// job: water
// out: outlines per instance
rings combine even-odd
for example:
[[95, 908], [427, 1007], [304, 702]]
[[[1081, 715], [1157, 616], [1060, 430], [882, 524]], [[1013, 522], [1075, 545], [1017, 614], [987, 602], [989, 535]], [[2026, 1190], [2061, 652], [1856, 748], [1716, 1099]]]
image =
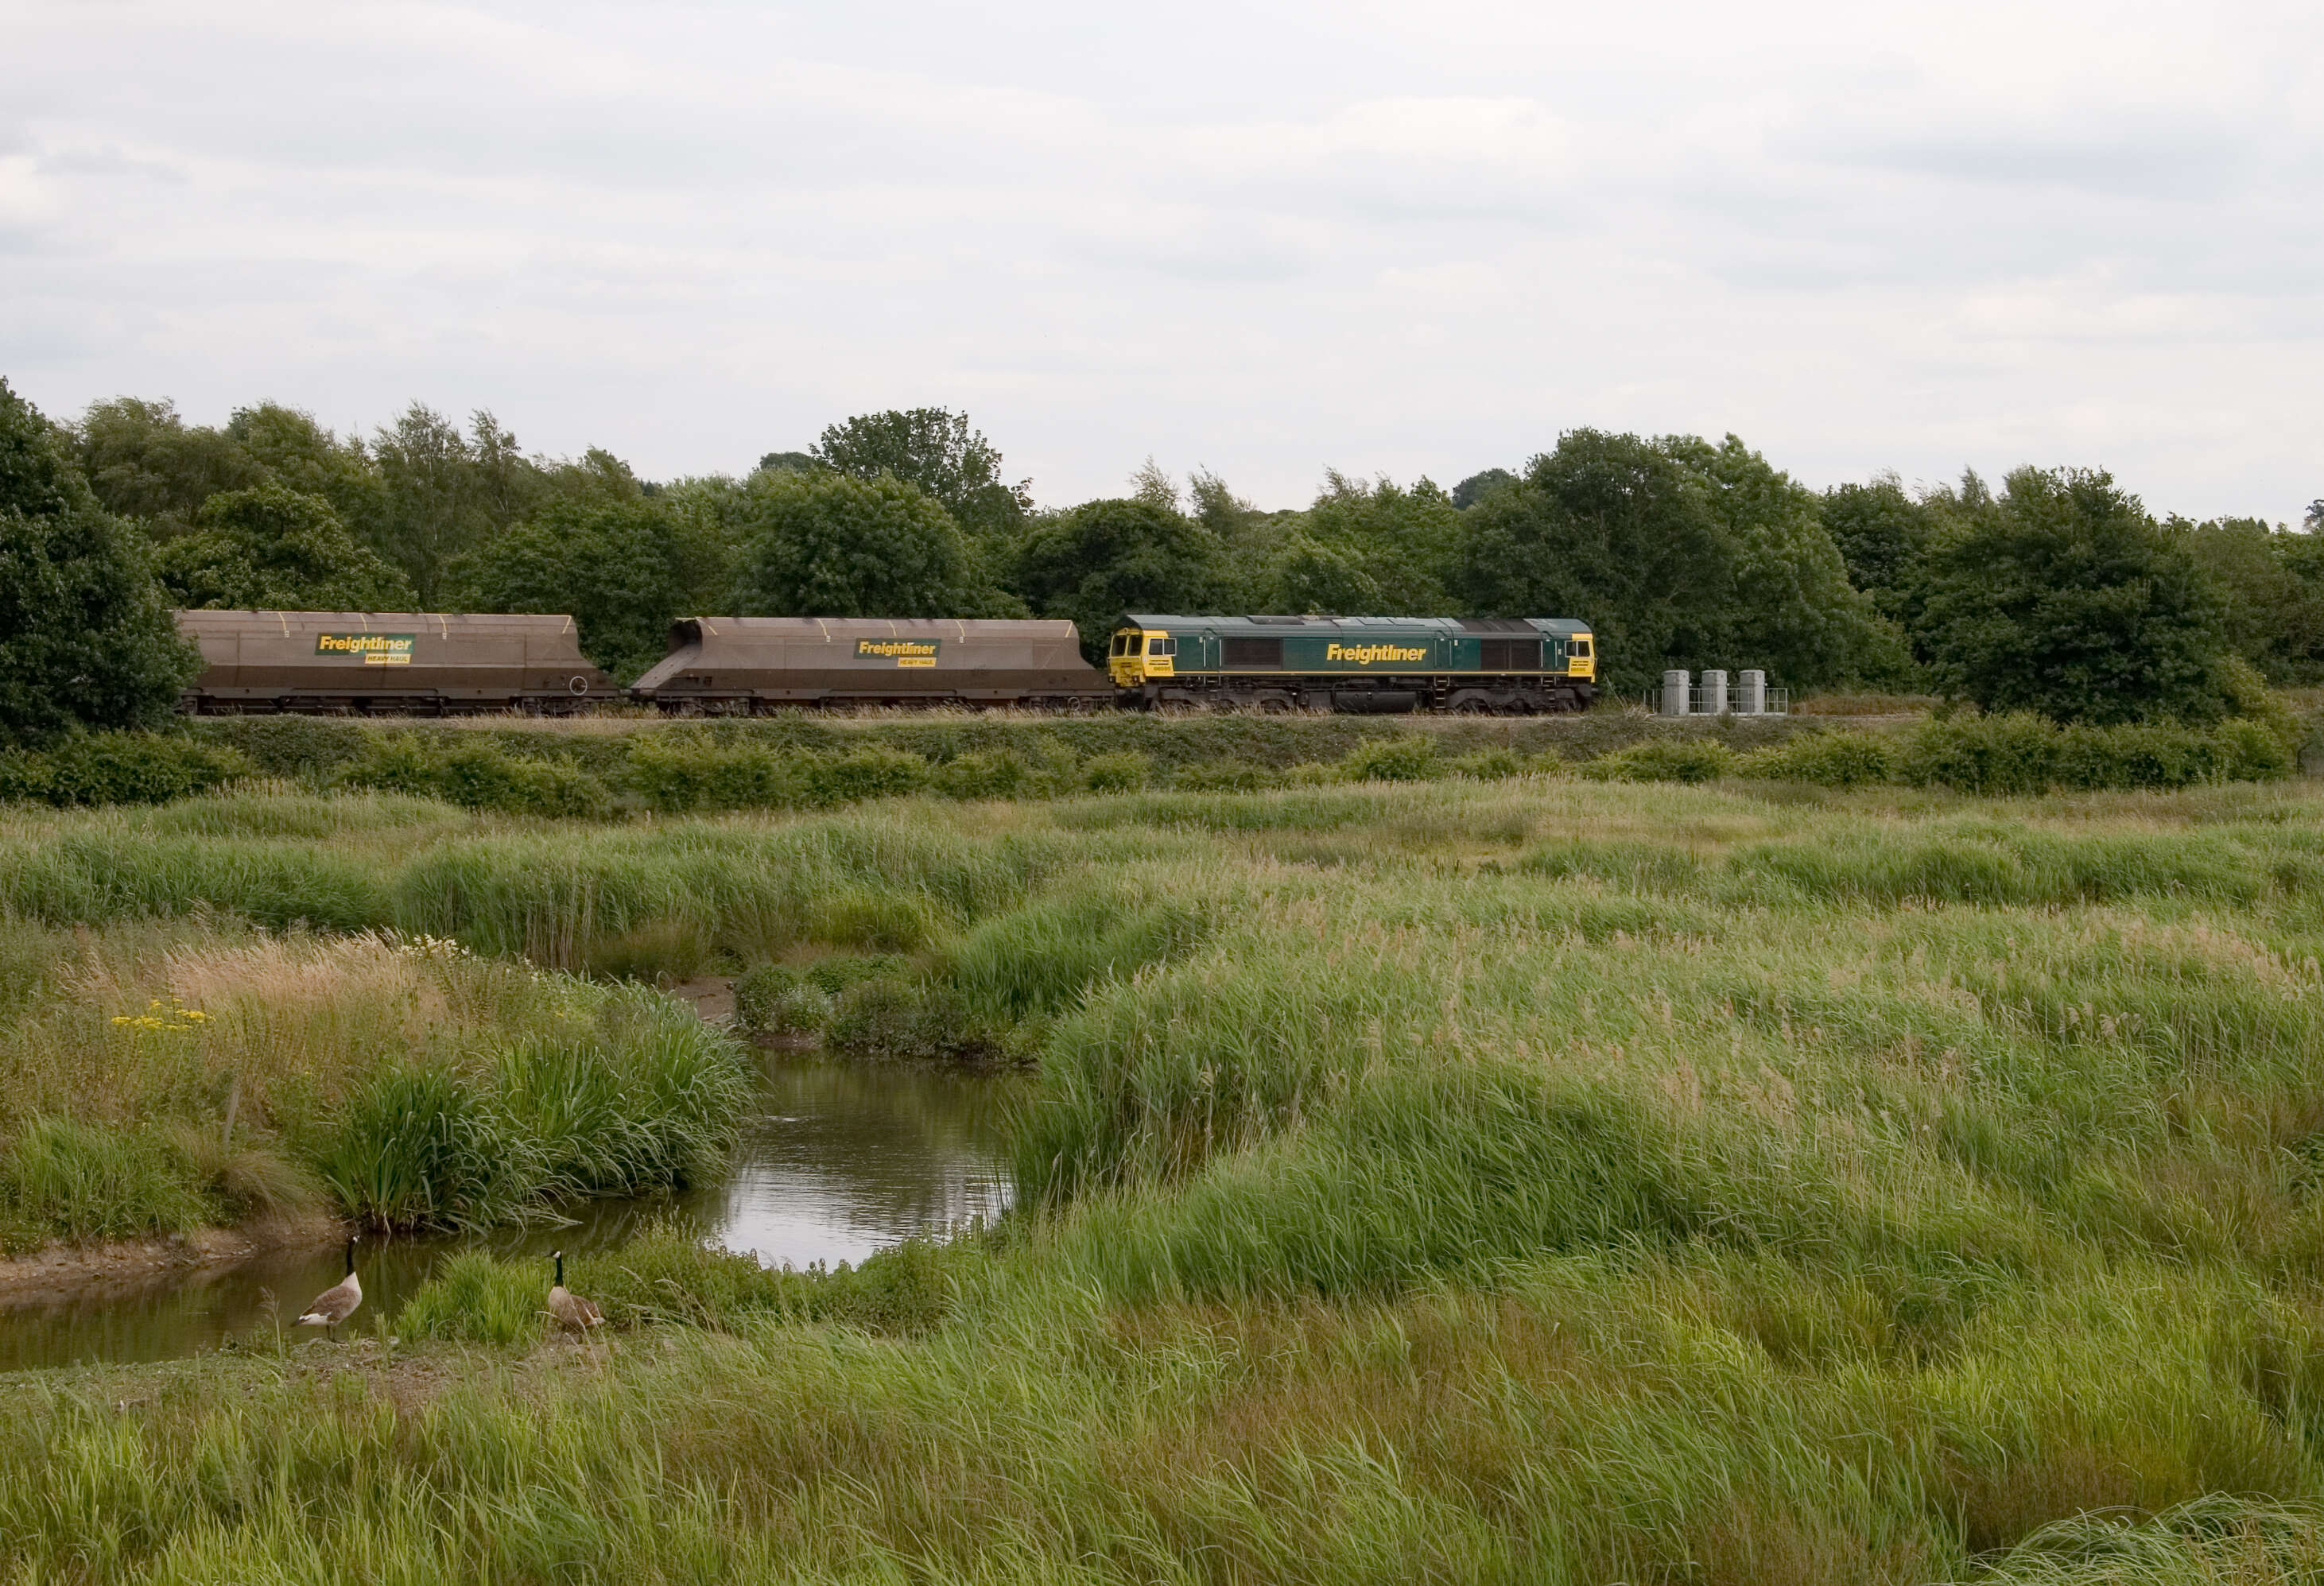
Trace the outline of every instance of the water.
[[[341, 1336], [364, 1334], [394, 1313], [450, 1253], [480, 1246], [503, 1257], [539, 1256], [546, 1290], [550, 1249], [576, 1253], [620, 1244], [646, 1220], [675, 1215], [709, 1238], [773, 1266], [853, 1261], [913, 1235], [937, 1234], [1005, 1209], [1011, 1191], [1001, 1153], [1001, 1120], [1013, 1081], [898, 1066], [862, 1067], [808, 1057], [770, 1056], [758, 1112], [747, 1120], [727, 1176], [678, 1196], [584, 1204], [568, 1210], [575, 1222], [503, 1231], [469, 1240], [394, 1240], [359, 1247], [365, 1304]], [[340, 1249], [265, 1253], [231, 1267], [91, 1283], [63, 1299], [0, 1310], [0, 1371], [95, 1360], [132, 1361], [182, 1357], [284, 1326], [342, 1274]]]

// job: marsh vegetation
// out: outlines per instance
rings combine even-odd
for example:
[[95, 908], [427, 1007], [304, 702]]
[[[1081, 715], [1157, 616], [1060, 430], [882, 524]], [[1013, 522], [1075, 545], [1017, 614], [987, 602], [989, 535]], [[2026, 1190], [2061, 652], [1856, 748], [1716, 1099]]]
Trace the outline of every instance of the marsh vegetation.
[[[2006, 798], [1758, 779], [1646, 785], [1523, 775], [1222, 792], [1169, 787], [1028, 802], [891, 798], [837, 811], [576, 823], [476, 813], [412, 797], [247, 790], [143, 809], [10, 813], [0, 843], [5, 1227], [16, 1242], [188, 1226], [303, 1201], [376, 1219], [496, 1219], [694, 1171], [721, 1149], [737, 1048], [649, 989], [711, 968], [757, 975], [756, 1017], [886, 1059], [955, 1060], [961, 1031], [1033, 1070], [1010, 1140], [1019, 1204], [992, 1229], [821, 1273], [771, 1271], [662, 1227], [568, 1263], [611, 1334], [586, 1349], [548, 1336], [539, 1259], [465, 1257], [362, 1342], [0, 1379], [0, 1557], [23, 1579], [364, 1579], [1788, 1581], [2309, 1580], [2324, 1558], [2323, 800], [2298, 784]], [[447, 1120], [410, 1169], [392, 1116]]]

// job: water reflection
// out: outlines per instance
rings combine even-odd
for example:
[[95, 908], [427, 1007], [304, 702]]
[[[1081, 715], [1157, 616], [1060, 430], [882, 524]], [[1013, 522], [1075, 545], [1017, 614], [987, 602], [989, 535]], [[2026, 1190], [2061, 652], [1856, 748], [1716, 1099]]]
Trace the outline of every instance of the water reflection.
[[[939, 1233], [1005, 1209], [1011, 1193], [1002, 1154], [1002, 1122], [1016, 1081], [907, 1067], [851, 1065], [808, 1056], [770, 1056], [757, 1114], [746, 1120], [728, 1176], [676, 1196], [576, 1207], [575, 1223], [502, 1231], [473, 1240], [389, 1241], [361, 1248], [365, 1305], [340, 1336], [361, 1335], [393, 1314], [450, 1252], [480, 1245], [505, 1257], [591, 1250], [621, 1244], [650, 1219], [670, 1216], [771, 1266], [853, 1261], [915, 1234]], [[264, 1254], [228, 1268], [98, 1282], [0, 1311], [0, 1371], [94, 1360], [134, 1361], [180, 1357], [281, 1328], [341, 1273], [336, 1249]]]

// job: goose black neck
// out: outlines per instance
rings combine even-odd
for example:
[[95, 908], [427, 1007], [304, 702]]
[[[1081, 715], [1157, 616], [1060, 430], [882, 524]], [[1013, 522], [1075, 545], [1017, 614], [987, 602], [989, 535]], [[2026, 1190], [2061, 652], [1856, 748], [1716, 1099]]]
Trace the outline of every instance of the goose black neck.
[[346, 1242], [345, 1253], [345, 1268], [346, 1275], [351, 1276], [355, 1273], [355, 1240], [352, 1237]]
[[560, 1251], [554, 1256], [555, 1267], [555, 1282], [558, 1286], [563, 1286], [563, 1259]]

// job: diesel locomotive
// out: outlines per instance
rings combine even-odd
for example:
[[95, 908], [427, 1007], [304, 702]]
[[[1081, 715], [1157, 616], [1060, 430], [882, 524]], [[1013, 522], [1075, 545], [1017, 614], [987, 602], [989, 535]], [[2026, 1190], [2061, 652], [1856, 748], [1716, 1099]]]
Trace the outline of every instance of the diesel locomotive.
[[1360, 618], [1323, 616], [1231, 617], [1130, 614], [1112, 634], [1107, 668], [1125, 705], [1238, 705], [1271, 713], [1311, 709], [1382, 714], [1420, 711], [1519, 715], [1585, 710], [1596, 693], [1594, 640], [1586, 625], [1565, 619]]

